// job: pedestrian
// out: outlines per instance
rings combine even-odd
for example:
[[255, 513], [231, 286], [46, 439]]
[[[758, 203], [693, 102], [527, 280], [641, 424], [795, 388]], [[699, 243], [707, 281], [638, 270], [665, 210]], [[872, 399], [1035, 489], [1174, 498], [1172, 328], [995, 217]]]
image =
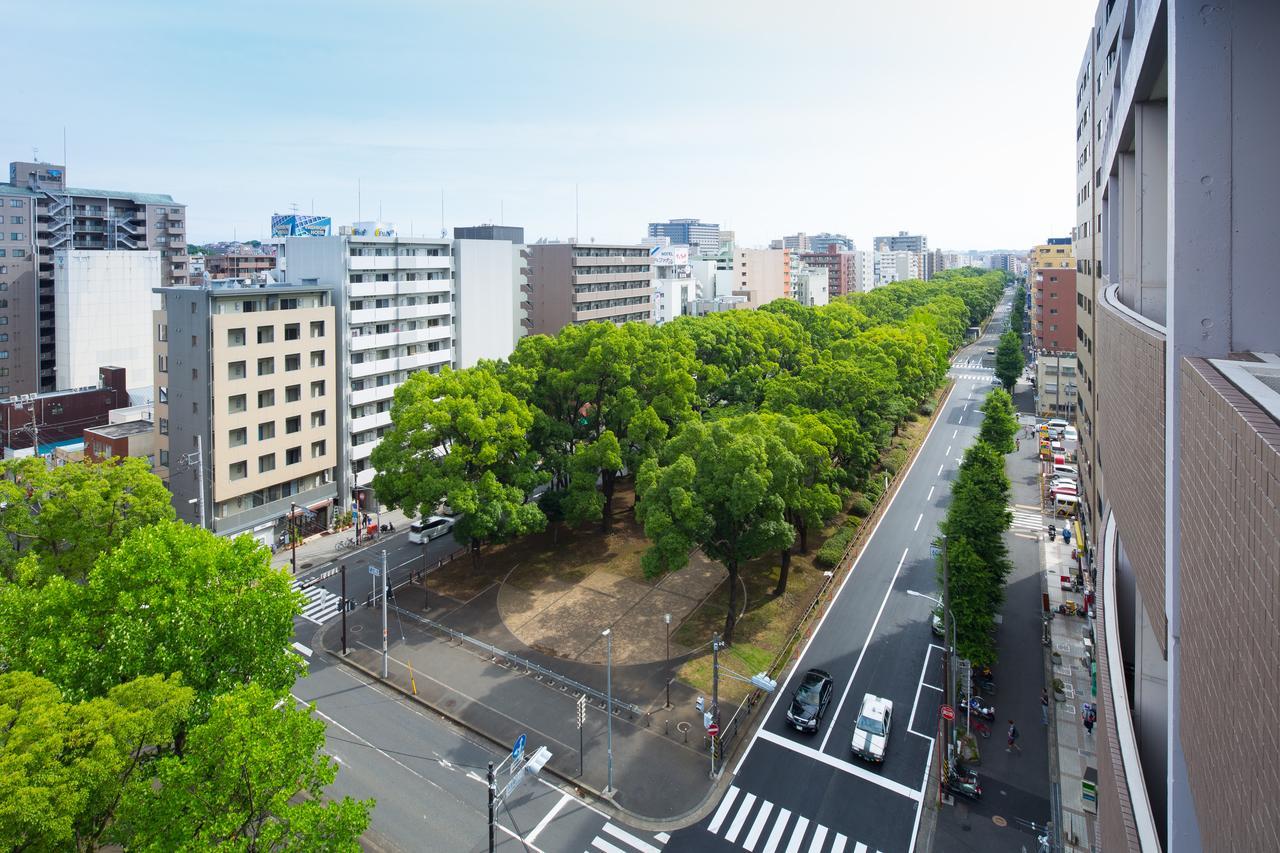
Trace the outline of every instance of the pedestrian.
[[1016, 438], [1015, 441], [1015, 449], [1019, 451], [1020, 451], [1020, 438]]
[[1022, 752], [1021, 748], [1017, 743], [1019, 733], [1012, 719], [1010, 719], [1007, 737], [1007, 746], [1006, 751], [1012, 753], [1015, 749], [1020, 753]]
[[1084, 714], [1083, 724], [1088, 734], [1093, 734], [1093, 727], [1096, 721], [1096, 713], [1093, 706], [1090, 703]]
[[1042, 724], [1048, 726], [1048, 716], [1049, 700], [1047, 690], [1042, 688], [1041, 702], [1042, 714]]

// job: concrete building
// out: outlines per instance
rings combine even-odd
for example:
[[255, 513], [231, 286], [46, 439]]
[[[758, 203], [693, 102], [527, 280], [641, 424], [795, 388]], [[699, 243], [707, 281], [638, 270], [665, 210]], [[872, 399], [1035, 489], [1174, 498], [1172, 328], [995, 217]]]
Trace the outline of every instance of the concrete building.
[[47, 457], [57, 446], [81, 443], [85, 428], [108, 424], [110, 411], [130, 405], [130, 397], [126, 386], [127, 372], [121, 367], [105, 366], [100, 368], [97, 382], [82, 388], [0, 398], [0, 458], [9, 459], [38, 453]]
[[796, 234], [787, 236], [771, 242], [770, 248], [775, 249], [786, 249], [794, 253], [807, 253], [811, 251], [811, 244], [809, 236], [802, 232]]
[[[290, 279], [301, 285], [312, 284], [334, 288], [341, 344], [335, 403], [339, 410], [341, 440], [344, 448], [338, 482], [344, 501], [352, 490], [368, 486], [374, 474], [368, 457], [390, 424], [391, 399], [395, 389], [417, 370], [439, 371], [443, 366], [457, 366], [457, 286], [451, 240], [401, 237], [388, 223], [363, 222], [341, 227], [336, 237], [289, 237], [285, 246]], [[495, 243], [488, 250], [478, 247], [468, 256], [475, 261], [476, 281], [492, 273], [491, 287], [511, 286], [511, 266], [499, 263], [507, 244]], [[502, 318], [492, 326], [497, 337], [514, 328], [512, 319]], [[369, 495], [359, 491], [356, 501], [368, 506]]]
[[523, 245], [525, 240], [523, 227], [488, 224], [484, 224], [476, 226], [460, 226], [453, 229], [454, 239], [504, 241], [517, 245]]
[[731, 280], [732, 284], [731, 295], [745, 297], [744, 307], [754, 309], [778, 299], [791, 297], [791, 251], [786, 249], [737, 249], [734, 254], [734, 263]]
[[[695, 219], [673, 219], [666, 222], [650, 222], [648, 228], [647, 237], [669, 237], [672, 244], [688, 245], [694, 255], [713, 255], [721, 251], [722, 237], [720, 226], [714, 223], [705, 223]], [[732, 243], [732, 232], [729, 232], [729, 238]]]
[[1049, 268], [1055, 268], [1062, 269], [1075, 267], [1075, 262], [1071, 238], [1049, 238], [1047, 242], [1033, 247], [1028, 254], [1028, 265], [1031, 270]]
[[112, 458], [144, 458], [154, 467], [156, 435], [154, 422], [148, 418], [117, 423], [111, 423], [96, 427], [86, 428], [83, 433], [83, 438], [86, 458], [93, 462], [103, 461]]
[[888, 250], [874, 252], [874, 286], [878, 287], [892, 282], [923, 278], [923, 254], [917, 251], [899, 250]]
[[791, 298], [808, 307], [817, 307], [829, 304], [830, 295], [828, 269], [821, 266], [811, 266], [799, 261], [793, 261], [791, 273]]
[[874, 249], [878, 252], [902, 252], [923, 253], [928, 251], [927, 237], [923, 235], [912, 235], [905, 231], [899, 231], [897, 235], [891, 236], [877, 236], [874, 241]]
[[57, 386], [57, 341], [54, 252], [59, 249], [154, 251], [160, 254], [160, 278], [150, 285], [186, 285], [188, 277], [185, 226], [185, 207], [167, 195], [67, 187], [64, 166], [35, 162], [11, 162], [8, 181], [0, 185], [0, 287], [0, 332], [10, 337], [0, 345], [0, 396], [55, 390]]
[[[524, 245], [504, 238], [481, 237], [454, 240], [452, 246], [455, 265], [456, 287], [455, 339], [456, 345], [455, 366], [462, 369], [473, 366], [481, 359], [497, 360], [509, 357], [519, 340], [526, 333], [528, 253]], [[507, 233], [518, 237], [524, 229], [512, 228]]]
[[858, 250], [854, 252], [853, 268], [855, 291], [860, 292], [868, 292], [876, 286], [876, 253], [872, 251]]
[[1209, 5], [1166, 0], [1126, 3], [1100, 0], [1082, 64], [1077, 108], [1080, 134], [1094, 136], [1091, 147], [1078, 142], [1076, 249], [1089, 265], [1077, 275], [1077, 299], [1091, 298], [1091, 310], [1080, 314], [1080, 335], [1092, 323], [1091, 367], [1086, 384], [1081, 449], [1087, 543], [1097, 577], [1097, 620], [1092, 626], [1099, 711], [1092, 752], [1097, 770], [1097, 836], [1091, 846], [1107, 851], [1280, 850], [1280, 763], [1276, 763], [1277, 729], [1270, 710], [1280, 659], [1280, 559], [1280, 358], [1276, 354], [1280, 316], [1274, 273], [1275, 236], [1280, 225], [1280, 172], [1275, 165], [1274, 140], [1280, 132], [1273, 81], [1280, 79], [1280, 5], [1247, 1]]
[[56, 387], [60, 389], [76, 388], [96, 384], [101, 365], [108, 364], [123, 368], [135, 388], [146, 388], [148, 397], [153, 383], [153, 355], [151, 343], [151, 318], [158, 301], [153, 291], [160, 278], [161, 258], [158, 251], [57, 249], [54, 253], [54, 290]]
[[1078, 377], [1074, 352], [1039, 351], [1036, 355], [1035, 365], [1036, 373], [1036, 407], [1038, 416], [1045, 418], [1061, 418], [1072, 419], [1077, 407]]
[[853, 252], [856, 248], [853, 239], [841, 234], [833, 234], [826, 231], [809, 237], [810, 252], [815, 253], [830, 252], [833, 246], [836, 251]]
[[857, 292], [856, 267], [857, 256], [855, 252], [837, 248], [837, 244], [829, 243], [823, 251], [800, 254], [798, 259], [809, 267], [821, 267], [827, 271], [830, 289], [829, 294], [832, 298]]
[[[342, 398], [340, 354], [343, 329], [332, 285], [213, 283], [205, 287], [160, 288], [161, 308], [155, 312], [156, 380], [156, 473], [167, 482], [178, 517], [197, 524], [203, 509], [205, 526], [221, 536], [247, 533], [268, 546], [279, 539], [295, 506], [319, 527], [327, 526], [338, 496], [340, 402]], [[316, 242], [335, 238], [305, 238]]]
[[1061, 268], [1039, 268], [1032, 271], [1029, 286], [1032, 301], [1031, 322], [1032, 334], [1035, 348], [1041, 350], [1074, 352], [1076, 348], [1076, 270]]
[[209, 280], [232, 279], [241, 279], [252, 280], [277, 269], [277, 259], [275, 255], [263, 253], [251, 253], [247, 252], [205, 256], [204, 265], [205, 275]]
[[531, 249], [529, 314], [532, 334], [554, 334], [566, 325], [594, 321], [620, 323], [629, 322], [653, 323], [653, 290], [654, 274], [649, 247], [631, 244], [569, 243], [534, 244]]

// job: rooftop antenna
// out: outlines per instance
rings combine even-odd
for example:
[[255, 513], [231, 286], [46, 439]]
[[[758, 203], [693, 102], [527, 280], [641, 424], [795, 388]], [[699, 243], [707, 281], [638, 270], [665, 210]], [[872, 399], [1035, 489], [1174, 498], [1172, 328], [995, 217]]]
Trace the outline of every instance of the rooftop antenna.
[[500, 225], [505, 225], [505, 205], [503, 200], [500, 200]]
[[33, 152], [33, 162], [39, 162], [38, 153], [38, 147], [33, 146], [32, 150]]
[[[63, 130], [63, 168], [66, 169], [67, 153], [67, 132], [65, 124]], [[65, 184], [65, 172], [64, 174], [64, 186]]]
[[445, 194], [443, 188], [441, 190], [441, 222], [440, 237], [443, 238], [447, 235], [447, 231], [445, 227]]
[[576, 242], [580, 239], [579, 216], [579, 185], [575, 181], [575, 228], [573, 241]]

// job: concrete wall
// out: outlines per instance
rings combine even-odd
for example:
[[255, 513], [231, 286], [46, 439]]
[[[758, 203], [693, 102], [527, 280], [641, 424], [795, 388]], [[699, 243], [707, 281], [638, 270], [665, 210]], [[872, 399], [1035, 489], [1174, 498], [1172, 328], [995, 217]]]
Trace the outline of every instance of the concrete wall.
[[160, 299], [152, 290], [161, 285], [161, 259], [158, 251], [102, 250], [58, 250], [54, 256], [55, 335], [56, 343], [56, 383], [58, 389], [76, 388], [96, 383], [98, 366], [109, 364], [125, 367], [129, 381], [136, 387], [152, 385], [154, 377], [151, 320]]
[[1203, 359], [1183, 359], [1180, 380], [1182, 390], [1181, 497], [1182, 656], [1184, 689], [1181, 693], [1182, 743], [1204, 849], [1243, 850], [1280, 850], [1280, 762], [1280, 731], [1275, 722], [1275, 681], [1280, 671], [1280, 506], [1280, 425]]
[[454, 338], [456, 342], [456, 363], [459, 368], [471, 367], [480, 359], [504, 359], [514, 351], [518, 288], [512, 250], [513, 244], [504, 240], [460, 239], [454, 241], [453, 248], [456, 271], [457, 314]]
[[532, 291], [529, 299], [530, 333], [553, 335], [572, 321], [572, 246], [568, 244], [538, 244], [530, 247], [532, 255], [529, 282]]

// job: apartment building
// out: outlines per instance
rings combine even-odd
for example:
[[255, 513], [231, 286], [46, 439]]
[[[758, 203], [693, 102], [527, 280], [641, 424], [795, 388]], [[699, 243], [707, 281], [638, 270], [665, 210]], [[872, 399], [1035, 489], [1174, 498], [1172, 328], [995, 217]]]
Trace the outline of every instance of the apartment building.
[[793, 260], [791, 272], [791, 298], [808, 307], [818, 307], [829, 304], [830, 296], [829, 274], [827, 268], [819, 266], [811, 266], [801, 261]]
[[799, 254], [799, 260], [810, 267], [826, 269], [829, 285], [829, 296], [833, 298], [849, 294], [857, 291], [856, 265], [857, 257], [854, 251], [841, 249], [837, 243], [829, 243], [820, 251]]
[[1036, 381], [1035, 398], [1037, 415], [1046, 418], [1072, 418], [1076, 411], [1078, 375], [1075, 354], [1070, 352], [1060, 352], [1040, 351], [1035, 360]]
[[275, 270], [277, 266], [277, 257], [271, 254], [246, 252], [218, 255], [209, 255], [204, 260], [204, 268], [206, 277], [213, 280], [224, 279], [253, 279]]
[[16, 161], [10, 163], [8, 181], [0, 184], [0, 311], [0, 346], [0, 396], [48, 391], [59, 387], [57, 358], [59, 338], [55, 290], [55, 253], [60, 250], [95, 251], [107, 250], [156, 251], [160, 256], [159, 279], [150, 286], [181, 286], [188, 282], [184, 205], [175, 203], [170, 195], [67, 187], [65, 167], [46, 163]]
[[1187, 4], [1174, 0], [1100, 1], [1081, 67], [1077, 103], [1077, 299], [1089, 301], [1078, 317], [1082, 374], [1081, 448], [1087, 552], [1097, 579], [1096, 622], [1091, 623], [1099, 710], [1096, 731], [1081, 760], [1097, 763], [1097, 828], [1092, 847], [1109, 851], [1280, 850], [1280, 767], [1270, 706], [1280, 662], [1280, 560], [1280, 336], [1280, 304], [1272, 271], [1280, 208], [1280, 177], [1271, 143], [1280, 128], [1273, 81], [1280, 78], [1280, 6], [1269, 3]]
[[159, 288], [161, 306], [154, 315], [156, 361], [155, 416], [156, 473], [168, 483], [179, 518], [202, 524], [221, 536], [247, 533], [268, 546], [279, 539], [296, 511], [317, 528], [326, 526], [337, 508], [339, 459], [340, 342], [343, 332], [333, 286], [227, 282], [197, 287]]
[[554, 334], [566, 325], [593, 321], [653, 323], [654, 270], [648, 247], [642, 245], [585, 243], [570, 242], [537, 244], [530, 247], [529, 304], [530, 334]]
[[[713, 223], [705, 223], [696, 218], [674, 219], [665, 222], [653, 222], [648, 225], [647, 237], [668, 237], [672, 244], [690, 246], [693, 255], [716, 255], [721, 249], [723, 237], [719, 224]], [[731, 244], [733, 237], [732, 232], [726, 232]]]
[[1076, 269], [1044, 267], [1031, 271], [1029, 286], [1032, 303], [1031, 325], [1034, 345], [1037, 350], [1047, 350], [1057, 352], [1076, 351]]
[[912, 235], [905, 231], [899, 231], [897, 235], [876, 237], [873, 244], [875, 251], [880, 252], [900, 252], [923, 253], [928, 251], [927, 244], [927, 237], [923, 235]]
[[124, 368], [135, 389], [144, 389], [148, 399], [154, 382], [151, 331], [152, 312], [159, 302], [153, 290], [160, 279], [161, 260], [159, 251], [58, 249], [54, 253], [54, 290], [56, 386], [60, 389], [83, 387], [97, 382], [100, 365], [107, 364]]
[[1028, 255], [1028, 266], [1031, 270], [1047, 268], [1054, 268], [1063, 269], [1075, 267], [1075, 261], [1072, 238], [1064, 237], [1062, 238], [1049, 238], [1046, 243], [1032, 247]]
[[59, 446], [80, 443], [85, 429], [109, 423], [113, 411], [129, 406], [130, 398], [126, 385], [127, 371], [120, 367], [103, 366], [99, 368], [97, 381], [84, 387], [50, 392], [16, 395], [0, 401], [0, 458], [8, 459], [37, 453], [47, 456]]
[[874, 286], [879, 287], [892, 282], [923, 278], [924, 274], [923, 253], [912, 250], [879, 250], [874, 253]]
[[822, 232], [809, 237], [810, 253], [822, 253], [831, 251], [834, 246], [835, 251], [851, 252], [855, 251], [856, 247], [853, 239], [842, 234], [826, 232]]
[[744, 297], [745, 301], [742, 307], [754, 309], [780, 298], [791, 298], [792, 270], [791, 252], [787, 249], [736, 249], [733, 255], [732, 288], [731, 295]]
[[[379, 439], [390, 427], [392, 394], [413, 371], [439, 372], [443, 366], [457, 367], [457, 286], [451, 240], [398, 236], [395, 227], [384, 223], [363, 222], [341, 227], [337, 236], [288, 237], [285, 248], [289, 278], [297, 283], [333, 287], [340, 337], [336, 404], [343, 448], [338, 476], [339, 490], [346, 500], [354, 493], [359, 504], [371, 506], [368, 486], [375, 474], [368, 460]], [[511, 288], [511, 250], [499, 243], [507, 263], [497, 269]], [[489, 319], [514, 333], [511, 318]]]

